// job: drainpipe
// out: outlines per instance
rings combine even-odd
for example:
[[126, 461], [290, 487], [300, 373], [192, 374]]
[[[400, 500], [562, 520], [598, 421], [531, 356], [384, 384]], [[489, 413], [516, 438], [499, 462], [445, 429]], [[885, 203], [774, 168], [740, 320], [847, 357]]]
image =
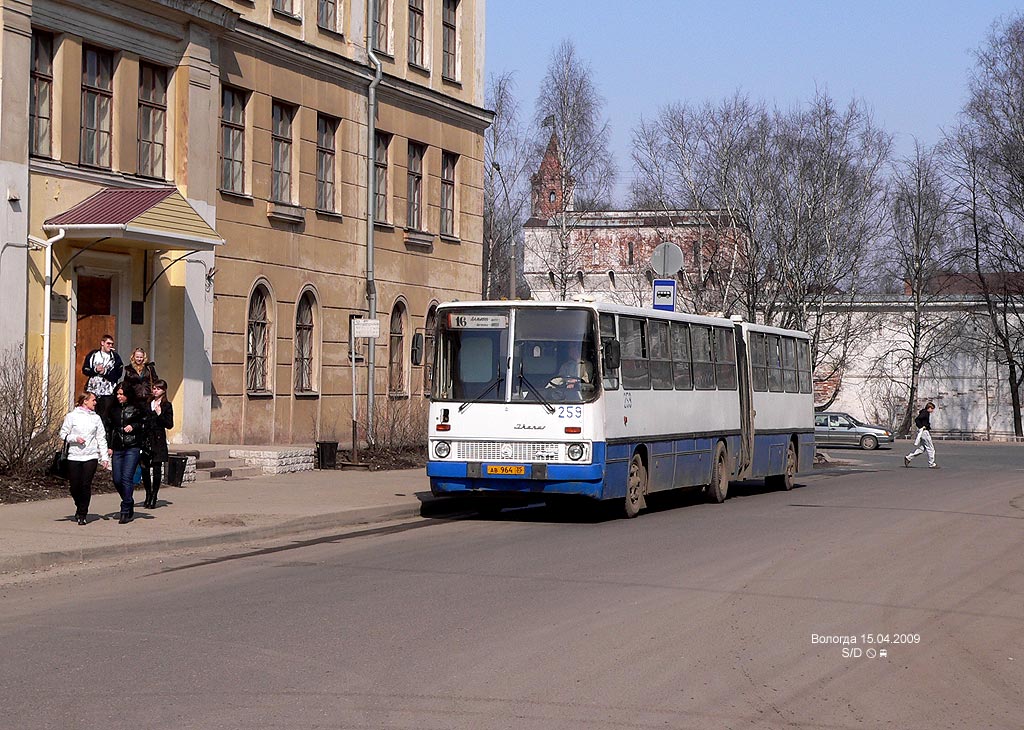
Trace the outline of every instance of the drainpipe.
[[[367, 99], [367, 199], [366, 220], [367, 224], [366, 237], [366, 294], [368, 302], [368, 315], [370, 319], [377, 319], [377, 295], [375, 282], [374, 265], [375, 202], [376, 192], [375, 167], [375, 124], [377, 104], [376, 90], [382, 78], [382, 64], [373, 51], [374, 20], [373, 13], [374, 3], [367, 2], [367, 22], [366, 45], [369, 63], [374, 67], [374, 76], [368, 86]], [[376, 340], [370, 338], [367, 359], [368, 380], [367, 393], [367, 441], [373, 443], [374, 424], [375, 358]], [[353, 409], [355, 405], [356, 393], [353, 391]]]
[[42, 412], [45, 417], [48, 412], [49, 382], [50, 372], [49, 367], [50, 357], [51, 324], [50, 320], [51, 312], [52, 280], [53, 272], [52, 246], [64, 238], [67, 230], [61, 228], [54, 237], [44, 240], [29, 235], [30, 242], [40, 246], [45, 252], [45, 270], [44, 315], [42, 374]]

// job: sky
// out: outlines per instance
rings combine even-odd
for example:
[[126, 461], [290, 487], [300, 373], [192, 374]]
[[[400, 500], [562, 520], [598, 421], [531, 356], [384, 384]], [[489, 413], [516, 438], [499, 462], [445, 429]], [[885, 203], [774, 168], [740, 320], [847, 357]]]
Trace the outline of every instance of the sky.
[[612, 149], [619, 171], [616, 204], [623, 205], [632, 175], [630, 155], [632, 130], [643, 118], [653, 118], [663, 106], [676, 102], [697, 103], [729, 97], [737, 91], [786, 109], [811, 100], [817, 88], [825, 89], [841, 105], [853, 98], [863, 100], [873, 112], [876, 123], [895, 137], [894, 151], [898, 157], [911, 153], [915, 138], [925, 145], [938, 141], [943, 128], [951, 128], [965, 100], [974, 51], [983, 44], [995, 19], [1024, 12], [1024, 4], [1000, 0], [893, 0], [815, 1], [666, 0], [487, 0], [486, 75], [514, 72], [523, 121], [532, 121], [536, 94], [554, 48], [565, 38], [572, 40], [580, 57], [589, 63], [612, 129]]

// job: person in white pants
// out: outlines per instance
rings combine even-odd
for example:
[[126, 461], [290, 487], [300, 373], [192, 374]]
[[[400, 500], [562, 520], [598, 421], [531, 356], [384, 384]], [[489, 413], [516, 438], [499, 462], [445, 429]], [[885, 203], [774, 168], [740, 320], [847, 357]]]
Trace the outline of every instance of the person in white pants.
[[904, 458], [904, 465], [909, 468], [912, 458], [923, 453], [927, 454], [929, 468], [939, 468], [935, 461], [935, 451], [930, 433], [930, 415], [935, 409], [934, 403], [928, 402], [915, 419], [915, 426], [919, 429], [915, 443], [916, 449]]

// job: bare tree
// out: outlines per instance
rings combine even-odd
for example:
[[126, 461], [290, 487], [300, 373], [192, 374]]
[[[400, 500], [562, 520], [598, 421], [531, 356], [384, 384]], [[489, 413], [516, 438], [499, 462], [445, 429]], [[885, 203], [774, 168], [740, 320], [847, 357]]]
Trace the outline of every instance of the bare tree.
[[572, 42], [566, 39], [553, 52], [536, 101], [535, 120], [538, 131], [535, 147], [535, 159], [540, 160], [546, 152], [553, 152], [557, 163], [553, 194], [555, 208], [554, 223], [547, 235], [539, 235], [530, 254], [550, 272], [550, 288], [556, 298], [562, 300], [567, 298], [580, 272], [585, 270], [591, 247], [578, 230], [582, 212], [608, 208], [615, 177], [615, 169], [609, 148], [610, 128], [604, 114], [604, 101], [596, 87], [591, 69], [578, 55]]
[[970, 82], [970, 99], [964, 110], [960, 126], [948, 136], [945, 145], [950, 174], [955, 187], [956, 209], [962, 241], [961, 255], [983, 301], [987, 320], [984, 329], [1001, 365], [1006, 368], [1016, 436], [1024, 435], [1021, 406], [1024, 377], [1024, 17], [1019, 15], [994, 24], [985, 44], [976, 53], [977, 63]]
[[826, 92], [818, 92], [807, 106], [790, 111], [771, 110], [738, 94], [717, 106], [706, 104], [698, 108], [676, 105], [663, 110], [656, 121], [642, 124], [635, 134], [634, 158], [639, 172], [634, 198], [669, 207], [684, 205], [722, 212], [719, 228], [742, 226], [743, 235], [722, 236], [715, 247], [717, 284], [725, 310], [734, 302], [748, 319], [806, 330], [812, 334], [812, 353], [818, 379], [830, 380], [845, 369], [858, 347], [869, 318], [853, 316], [851, 304], [866, 286], [869, 258], [884, 229], [885, 171], [892, 139], [875, 125], [864, 104], [855, 100], [841, 110]]
[[899, 433], [909, 434], [916, 411], [922, 371], [956, 354], [967, 315], [961, 307], [948, 305], [952, 243], [950, 238], [952, 199], [946, 186], [941, 160], [934, 151], [915, 144], [914, 155], [898, 164], [892, 176], [892, 193], [889, 211], [891, 232], [884, 259], [885, 269], [893, 278], [895, 306], [879, 322], [882, 344], [873, 368], [879, 378], [890, 381], [892, 387], [888, 392], [902, 393], [902, 406], [896, 428]]
[[494, 113], [494, 119], [485, 134], [484, 219], [484, 237], [482, 294], [485, 299], [505, 295], [515, 299], [519, 291], [518, 276], [523, 228], [529, 197], [526, 172], [529, 159], [528, 141], [523, 132], [519, 116], [519, 103], [516, 97], [514, 77], [510, 72], [491, 77], [488, 82], [486, 104]]

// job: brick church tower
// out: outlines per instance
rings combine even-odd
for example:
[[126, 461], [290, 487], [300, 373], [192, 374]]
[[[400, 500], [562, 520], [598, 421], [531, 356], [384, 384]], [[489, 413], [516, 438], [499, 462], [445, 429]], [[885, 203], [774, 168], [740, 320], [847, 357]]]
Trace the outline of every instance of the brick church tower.
[[[572, 209], [572, 179], [566, 179], [564, 191], [562, 183], [563, 172], [558, 152], [558, 141], [557, 136], [553, 131], [537, 173], [531, 176], [531, 217], [549, 220], [562, 211]], [[563, 192], [569, 193], [568, 204], [563, 209]]]

